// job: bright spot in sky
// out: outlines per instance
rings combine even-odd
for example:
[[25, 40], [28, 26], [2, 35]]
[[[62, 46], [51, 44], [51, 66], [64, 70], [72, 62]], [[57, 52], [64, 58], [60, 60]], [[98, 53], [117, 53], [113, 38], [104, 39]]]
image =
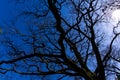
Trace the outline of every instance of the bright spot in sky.
[[112, 16], [113, 20], [118, 22], [119, 20], [120, 22], [120, 9], [116, 9], [118, 10], [114, 10], [112, 14]]
[[113, 11], [112, 14], [112, 23], [114, 28], [115, 26], [115, 31], [116, 33], [120, 33], [120, 22], [119, 24], [120, 20], [120, 9], [117, 9]]

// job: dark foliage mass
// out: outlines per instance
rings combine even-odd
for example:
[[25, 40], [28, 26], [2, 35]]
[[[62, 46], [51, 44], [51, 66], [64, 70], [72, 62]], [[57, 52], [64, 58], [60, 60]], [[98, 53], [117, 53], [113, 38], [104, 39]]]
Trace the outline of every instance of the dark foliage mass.
[[[111, 13], [112, 10], [118, 8], [119, 0], [117, 1], [113, 0], [102, 0], [47, 0], [38, 0], [34, 1], [30, 0], [35, 3], [29, 3], [32, 4], [32, 5], [19, 15], [18, 20], [21, 22], [16, 22], [11, 26], [14, 26], [14, 29], [5, 35], [5, 39], [3, 41], [6, 46], [7, 46], [8, 50], [8, 53], [9, 59], [0, 61], [0, 72], [4, 74], [7, 72], [12, 71], [19, 74], [26, 75], [35, 76], [33, 75], [44, 77], [48, 75], [52, 75], [56, 74], [59, 75], [58, 80], [63, 79], [68, 76], [72, 77], [76, 80], [105, 80], [109, 79], [110, 76], [113, 75], [119, 74], [119, 70], [120, 70], [118, 65], [120, 61], [119, 60], [119, 46], [115, 46], [116, 43], [120, 33], [115, 29], [120, 26], [118, 21], [117, 26], [113, 26], [112, 31], [112, 37], [107, 36], [102, 28], [100, 24], [109, 22], [110, 18], [109, 17]], [[23, 1], [22, 4], [26, 4], [26, 1]], [[10, 67], [3, 66], [6, 65]], [[18, 25], [21, 24], [22, 22], [22, 25]], [[106, 38], [108, 37], [109, 39]]]

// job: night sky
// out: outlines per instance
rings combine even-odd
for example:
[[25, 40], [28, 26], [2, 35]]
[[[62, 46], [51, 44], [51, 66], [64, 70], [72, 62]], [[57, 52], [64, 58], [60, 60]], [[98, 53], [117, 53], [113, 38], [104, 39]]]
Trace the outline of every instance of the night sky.
[[[1, 41], [2, 39], [2, 35], [3, 35], [5, 31], [9, 31], [10, 27], [9, 29], [9, 26], [6, 25], [11, 25], [11, 21], [15, 20], [18, 15], [23, 11], [27, 4], [25, 5], [21, 3], [19, 4], [16, 3], [15, 0], [0, 0], [0, 28], [2, 29], [2, 33], [0, 35], [1, 40], [0, 38]], [[35, 76], [29, 77], [31, 76], [26, 76], [17, 74], [13, 72], [9, 72], [5, 74], [0, 74], [0, 80], [40, 80], [40, 78]], [[0, 55], [2, 55], [2, 57], [0, 56], [1, 59], [0, 60], [5, 60], [6, 58], [6, 48], [1, 45], [0, 46], [0, 53], [1, 51]], [[49, 77], [45, 79], [49, 80], [56, 80], [55, 78], [55, 74], [54, 76], [47, 76]], [[69, 77], [70, 78], [66, 77], [68, 78], [64, 78], [64, 80], [68, 79], [71, 80], [73, 79]], [[22, 23], [17, 23], [17, 25], [19, 25]], [[23, 28], [20, 26], [19, 26], [19, 27]], [[15, 40], [17, 39], [15, 38], [14, 38]]]
[[0, 22], [2, 25], [4, 21], [7, 22], [12, 19], [12, 17], [16, 14], [15, 7], [14, 3], [9, 1], [10, 0], [0, 0]]
[[[19, 21], [15, 23], [18, 27], [17, 26], [18, 30], [20, 27], [21, 31], [23, 28], [23, 32], [27, 32], [25, 31], [24, 30], [24, 26], [25, 26], [22, 19], [24, 18], [18, 18], [20, 17], [19, 14], [25, 10], [27, 9], [25, 8], [31, 6], [31, 4], [31, 2], [29, 1], [34, 1], [35, 3], [32, 3], [33, 4], [37, 5], [36, 4], [36, 1], [32, 0], [27, 0], [26, 1], [24, 4], [21, 2], [19, 4], [15, 2], [17, 1], [25, 1], [23, 0], [0, 0], [0, 29], [2, 29], [2, 33], [0, 33], [0, 40], [2, 40], [2, 39], [4, 32], [9, 31], [10, 28], [12, 28], [8, 25], [11, 25], [11, 22], [16, 20], [17, 18], [21, 19]], [[1, 74], [0, 72], [0, 80], [41, 80], [40, 77], [36, 76], [22, 75], [12, 72], [9, 72], [5, 74]], [[4, 60], [2, 59], [6, 60], [6, 48], [1, 45], [0, 45], [0, 60]], [[49, 76], [45, 79], [48, 80], [56, 80], [56, 77], [59, 75], [52, 75], [54, 76]], [[71, 79], [71, 77], [67, 77], [62, 80], [73, 80], [73, 76]], [[66, 10], [63, 10], [63, 14], [64, 12]], [[13, 39], [17, 40], [16, 38]], [[1, 42], [0, 43], [1, 44]]]
[[[4, 31], [9, 30], [8, 26], [6, 26], [6, 24], [10, 24], [11, 21], [15, 19], [14, 18], [18, 15], [21, 10], [21, 7], [25, 7], [21, 4], [17, 5], [14, 1], [15, 0], [0, 0], [0, 29], [1, 27], [3, 32]], [[18, 74], [11, 72], [9, 74], [9, 72], [6, 74], [0, 74], [0, 80], [28, 80], [32, 80], [32, 78], [30, 79], [29, 76], [22, 76]], [[5, 52], [5, 47], [1, 47], [3, 46], [1, 44], [0, 49], [1, 54], [0, 55], [4, 55], [5, 57], [5, 53], [4, 50]], [[33, 76], [34, 80], [36, 80], [38, 79], [35, 79]], [[0, 35], [1, 37], [2, 35], [3, 34]]]

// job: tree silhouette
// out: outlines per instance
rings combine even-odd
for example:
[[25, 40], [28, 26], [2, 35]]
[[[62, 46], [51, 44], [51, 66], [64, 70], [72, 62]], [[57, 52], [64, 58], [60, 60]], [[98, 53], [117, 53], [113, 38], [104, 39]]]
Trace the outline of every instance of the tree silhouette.
[[[112, 7], [117, 4], [112, 3], [112, 2], [108, 4], [106, 3], [102, 4], [101, 5], [100, 0], [41, 0], [40, 5], [40, 9], [39, 6], [35, 8], [35, 10], [30, 9], [27, 11], [22, 13], [22, 16], [28, 16], [27, 20], [29, 20], [27, 27], [28, 31], [22, 31], [18, 29], [17, 28], [13, 30], [12, 35], [13, 36], [14, 35], [19, 38], [18, 42], [7, 36], [5, 40], [3, 40], [5, 43], [9, 48], [8, 53], [10, 57], [8, 60], [4, 60], [0, 62], [1, 68], [1, 73], [5, 73], [9, 71], [13, 71], [20, 74], [27, 75], [43, 75], [41, 76], [48, 75], [58, 74], [63, 76], [59, 78], [59, 80], [65, 77], [66, 76], [70, 76], [75, 77], [76, 80], [78, 79], [83, 80], [106, 80], [109, 75], [119, 73], [119, 67], [115, 64], [120, 62], [118, 58], [119, 58], [119, 50], [118, 48], [117, 50], [115, 45], [113, 45], [115, 41], [118, 37], [120, 33], [116, 32], [116, 28], [120, 25], [117, 25], [117, 27], [113, 27], [113, 33], [112, 40], [111, 38], [107, 45], [106, 43], [104, 34], [102, 31], [98, 31], [98, 30], [102, 30], [101, 28], [97, 28], [99, 24], [104, 23], [105, 20], [108, 15], [107, 16], [107, 11], [111, 10], [111, 6]], [[1, 66], [5, 64], [11, 67], [7, 68], [3, 66]]]

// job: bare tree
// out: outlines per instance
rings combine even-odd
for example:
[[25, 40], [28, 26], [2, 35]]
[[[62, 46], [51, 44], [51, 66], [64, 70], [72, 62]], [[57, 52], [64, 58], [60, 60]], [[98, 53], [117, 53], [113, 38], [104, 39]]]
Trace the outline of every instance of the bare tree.
[[[10, 57], [9, 59], [1, 61], [0, 64], [1, 73], [5, 73], [9, 71], [13, 71], [20, 74], [27, 75], [43, 75], [41, 76], [57, 74], [61, 75], [59, 79], [57, 80], [59, 80], [67, 76], [70, 76], [75, 77], [75, 80], [79, 80], [77, 79], [84, 80], [106, 80], [107, 75], [119, 73], [119, 67], [117, 66], [117, 62], [120, 62], [118, 58], [120, 57], [115, 57], [117, 53], [119, 56], [119, 49], [116, 49], [113, 45], [115, 41], [118, 37], [120, 33], [115, 31], [116, 27], [113, 28], [113, 36], [111, 40], [110, 39], [109, 44], [104, 45], [102, 44], [105, 44], [105, 37], [102, 31], [97, 31], [102, 29], [98, 28], [97, 28], [99, 23], [100, 24], [105, 21], [107, 12], [114, 3], [107, 4], [106, 2], [106, 5], [100, 3], [101, 0], [42, 0], [38, 0], [39, 6], [35, 6], [35, 8], [33, 9], [28, 8], [28, 11], [22, 13], [22, 16], [27, 16], [27, 21], [29, 22], [23, 23], [28, 25], [24, 27], [26, 27], [28, 31], [17, 29], [19, 27], [12, 29], [13, 33], [9, 33], [13, 35], [11, 36], [13, 37], [9, 37], [7, 33], [7, 39], [4, 40], [5, 44], [9, 47], [8, 53]], [[3, 66], [1, 66], [5, 64], [11, 67], [7, 68]], [[14, 38], [18, 40], [18, 41], [12, 39]], [[116, 62], [116, 64], [115, 63], [112, 62]], [[117, 27], [119, 26], [118, 24]]]

